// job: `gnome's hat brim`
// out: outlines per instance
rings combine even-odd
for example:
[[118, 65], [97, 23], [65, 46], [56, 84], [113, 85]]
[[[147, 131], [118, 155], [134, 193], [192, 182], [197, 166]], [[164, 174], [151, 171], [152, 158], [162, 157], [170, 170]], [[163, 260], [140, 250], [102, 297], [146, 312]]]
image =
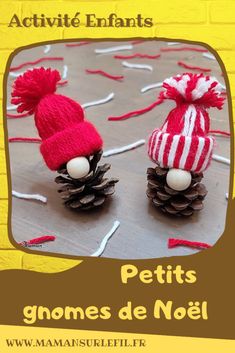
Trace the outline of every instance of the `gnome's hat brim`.
[[86, 156], [91, 155], [96, 152], [102, 149], [103, 142], [99, 134], [94, 126], [88, 121], [85, 121], [80, 124], [76, 124], [68, 128], [53, 135], [49, 138], [43, 141], [40, 147], [40, 149], [46, 164], [52, 170], [58, 170], [62, 165], [66, 163], [73, 158], [81, 156]]
[[158, 164], [163, 168], [177, 168], [189, 171], [196, 172], [201, 172], [207, 169], [210, 163], [214, 145], [214, 138], [211, 136], [186, 136], [178, 134], [172, 134], [164, 132], [160, 129], [155, 129], [151, 135], [149, 140], [148, 153], [151, 160]]

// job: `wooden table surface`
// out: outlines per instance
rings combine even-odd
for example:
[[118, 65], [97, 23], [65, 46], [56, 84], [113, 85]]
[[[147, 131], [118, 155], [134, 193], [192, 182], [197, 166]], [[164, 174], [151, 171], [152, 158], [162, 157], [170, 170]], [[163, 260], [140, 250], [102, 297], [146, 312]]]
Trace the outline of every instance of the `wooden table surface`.
[[[146, 197], [146, 168], [154, 165], [148, 158], [146, 145], [132, 151], [103, 159], [103, 162], [110, 162], [112, 166], [109, 176], [117, 177], [121, 180], [116, 186], [116, 193], [103, 208], [81, 213], [72, 212], [64, 207], [57, 192], [58, 185], [54, 181], [56, 174], [47, 169], [39, 152], [39, 145], [31, 143], [10, 143], [10, 161], [13, 189], [23, 193], [40, 193], [48, 198], [47, 205], [34, 201], [28, 201], [12, 198], [12, 230], [14, 238], [18, 242], [47, 234], [57, 235], [56, 241], [32, 249], [79, 256], [88, 256], [96, 250], [105, 234], [110, 230], [115, 220], [119, 220], [122, 224], [110, 240], [104, 253], [104, 257], [127, 259], [155, 258], [178, 255], [188, 255], [196, 252], [196, 250], [181, 247], [173, 249], [167, 249], [167, 239], [173, 237], [214, 244], [223, 233], [226, 218], [227, 202], [225, 195], [229, 188], [229, 166], [213, 161], [209, 169], [205, 172], [204, 183], [208, 190], [203, 210], [190, 218], [178, 218], [166, 216], [153, 206]], [[44, 54], [44, 46], [21, 51], [14, 59], [12, 65], [16, 65], [45, 56], [64, 56], [64, 62], [58, 61], [45, 62], [42, 66], [55, 68], [62, 72], [65, 63], [68, 67], [68, 85], [58, 88], [58, 92], [77, 100], [81, 104], [106, 97], [111, 92], [115, 92], [115, 98], [109, 103], [94, 107], [87, 108], [85, 113], [87, 118], [96, 125], [104, 139], [104, 150], [128, 144], [141, 139], [147, 139], [154, 128], [160, 126], [173, 106], [173, 102], [167, 101], [145, 114], [125, 121], [113, 122], [107, 120], [108, 116], [121, 114], [144, 107], [155, 101], [160, 89], [155, 89], [145, 93], [140, 93], [140, 89], [146, 85], [186, 71], [177, 65], [178, 59], [189, 64], [211, 68], [214, 76], [224, 85], [220, 67], [217, 62], [203, 57], [202, 53], [189, 51], [163, 53], [160, 59], [153, 60], [141, 59], [132, 59], [132, 63], [145, 63], [153, 66], [153, 71], [122, 68], [121, 61], [113, 58], [113, 54], [94, 54], [94, 48], [102, 48], [126, 43], [120, 42], [96, 42], [85, 46], [69, 48], [62, 44], [54, 44], [48, 54]], [[32, 116], [22, 119], [8, 119], [8, 137], [38, 137]], [[211, 117], [211, 128], [229, 131], [229, 120], [227, 102], [223, 110], [211, 109], [209, 113]], [[166, 42], [148, 41], [134, 47], [133, 51], [126, 51], [121, 54], [130, 54], [136, 52], [156, 54], [161, 47], [168, 47]], [[215, 153], [230, 158], [230, 138], [216, 136], [217, 144]], [[123, 82], [119, 82], [97, 75], [86, 74], [84, 69], [101, 69], [115, 75], [125, 75]], [[8, 77], [8, 104], [10, 104], [10, 92], [14, 78]]]

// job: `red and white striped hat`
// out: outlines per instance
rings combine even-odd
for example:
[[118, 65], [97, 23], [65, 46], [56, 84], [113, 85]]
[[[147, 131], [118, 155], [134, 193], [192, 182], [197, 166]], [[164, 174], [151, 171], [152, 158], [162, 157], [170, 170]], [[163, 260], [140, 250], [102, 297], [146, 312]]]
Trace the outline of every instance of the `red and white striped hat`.
[[176, 101], [176, 106], [169, 114], [162, 127], [154, 130], [149, 139], [148, 150], [149, 157], [163, 168], [176, 168], [196, 172], [203, 172], [209, 165], [211, 160], [214, 143], [214, 138], [208, 135], [210, 124], [210, 119], [206, 109], [213, 107], [222, 109], [224, 98], [220, 97], [221, 85], [214, 77], [206, 76], [199, 74], [186, 73], [184, 74], [175, 76], [167, 79], [163, 82], [163, 86], [166, 90], [160, 93], [160, 98], [165, 99], [170, 99]]

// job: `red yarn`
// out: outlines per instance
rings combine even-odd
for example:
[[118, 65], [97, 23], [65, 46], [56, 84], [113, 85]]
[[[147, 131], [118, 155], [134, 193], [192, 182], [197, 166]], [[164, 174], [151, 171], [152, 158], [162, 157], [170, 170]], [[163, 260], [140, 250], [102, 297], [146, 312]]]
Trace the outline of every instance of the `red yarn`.
[[56, 91], [57, 82], [59, 82], [61, 78], [59, 72], [55, 70], [40, 68], [26, 71], [23, 75], [19, 76], [14, 82], [11, 103], [17, 105], [17, 110], [20, 114], [25, 111], [29, 114], [33, 113], [42, 98], [47, 95], [52, 94]]
[[144, 54], [138, 53], [136, 53], [132, 55], [114, 55], [114, 58], [119, 59], [125, 59], [140, 58], [155, 59], [161, 57], [161, 54], [153, 55]]
[[214, 134], [218, 134], [230, 137], [231, 136], [230, 132], [223, 131], [221, 130], [210, 130], [209, 133]]
[[146, 41], [144, 40], [135, 40], [130, 43], [133, 45], [135, 45], [140, 44]]
[[67, 47], [77, 47], [89, 44], [91, 43], [87, 41], [82, 41], [84, 42], [76, 43], [70, 43], [64, 45]]
[[121, 80], [125, 77], [123, 76], [117, 76], [111, 75], [101, 70], [96, 70], [86, 69], [86, 72], [90, 74], [99, 74], [108, 78], [115, 80]]
[[41, 244], [47, 242], [53, 241], [57, 238], [55, 236], [49, 235], [46, 235], [36, 238], [26, 241], [25, 241], [18, 243], [20, 245], [26, 247], [30, 245], [39, 244]]
[[28, 113], [16, 114], [7, 113], [7, 117], [11, 119], [16, 119], [20, 118], [29, 117], [31, 114]]
[[62, 86], [68, 83], [68, 80], [63, 80], [65, 81], [61, 81], [57, 83], [57, 86]]
[[25, 62], [15, 67], [11, 67], [10, 70], [11, 71], [16, 71], [22, 68], [23, 67], [30, 65], [35, 65], [42, 62], [47, 61], [61, 61], [65, 59], [62, 57], [43, 57], [41, 58], [40, 58], [34, 61], [31, 61]]
[[183, 246], [195, 248], [200, 249], [205, 249], [210, 248], [213, 246], [211, 245], [206, 243], [200, 242], [190, 241], [181, 239], [169, 238], [168, 241], [168, 248], [173, 248], [179, 246]]
[[177, 61], [179, 62], [177, 64], [182, 67], [187, 68], [185, 69], [197, 70], [205, 72], [211, 72], [211, 69], [207, 68], [205, 68], [197, 66], [192, 66], [185, 63], [181, 61]]
[[130, 112], [120, 116], [114, 116], [108, 117], [109, 122], [110, 121], [114, 121], [125, 120], [135, 116], [141, 115], [149, 111], [150, 111], [156, 106], [162, 103], [163, 101], [162, 97], [155, 102], [150, 105], [149, 106], [142, 109], [137, 110], [133, 111]]
[[39, 142], [40, 144], [41, 140], [40, 138], [36, 138], [20, 137], [12, 137], [7, 140], [11, 143], [14, 142], [30, 142], [35, 143]]
[[160, 51], [163, 52], [170, 52], [183, 51], [187, 51], [204, 52], [208, 52], [208, 50], [207, 49], [203, 49], [187, 46], [189, 47], [185, 46], [184, 47], [170, 48], [161, 48]]
[[38, 130], [39, 136], [42, 140], [40, 146], [40, 150], [47, 165], [51, 170], [58, 170], [59, 167], [75, 157], [92, 155], [102, 148], [103, 142], [101, 137], [93, 125], [84, 119], [84, 112], [80, 104], [69, 98], [59, 94], [55, 94], [56, 89], [56, 85], [60, 80], [60, 75], [58, 71], [44, 68], [35, 69], [26, 71], [23, 75], [18, 77], [14, 83], [12, 95], [12, 103], [18, 105], [17, 110], [21, 112], [25, 111], [29, 114], [34, 113], [35, 124]]

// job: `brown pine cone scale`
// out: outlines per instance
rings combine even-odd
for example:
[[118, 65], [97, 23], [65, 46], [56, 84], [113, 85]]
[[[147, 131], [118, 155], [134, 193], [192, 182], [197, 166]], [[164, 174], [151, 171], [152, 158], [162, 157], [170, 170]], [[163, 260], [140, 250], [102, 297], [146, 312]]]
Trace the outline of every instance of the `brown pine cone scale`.
[[115, 184], [119, 181], [117, 178], [113, 178], [109, 179], [104, 177], [105, 173], [110, 169], [111, 165], [109, 164], [105, 164], [97, 167], [98, 162], [99, 162], [102, 155], [102, 151], [100, 151], [88, 158], [90, 165], [90, 171], [88, 175], [82, 178], [78, 179], [74, 179], [70, 177], [68, 173], [65, 165], [61, 167], [58, 171], [60, 175], [55, 178], [55, 182], [61, 185], [60, 189], [58, 190], [64, 203], [67, 207], [72, 209], [87, 210], [103, 205], [106, 199], [110, 196], [115, 192]]
[[159, 208], [164, 212], [172, 215], [181, 216], [190, 216], [196, 211], [200, 211], [203, 207], [203, 201], [207, 193], [206, 187], [201, 182], [203, 177], [203, 173], [191, 173], [192, 178], [191, 185], [185, 190], [181, 191], [177, 191], [170, 188], [167, 184], [166, 179], [167, 173], [169, 169], [158, 166], [154, 168], [147, 168], [147, 178], [148, 182], [147, 191], [147, 196], [152, 202], [155, 206]]

